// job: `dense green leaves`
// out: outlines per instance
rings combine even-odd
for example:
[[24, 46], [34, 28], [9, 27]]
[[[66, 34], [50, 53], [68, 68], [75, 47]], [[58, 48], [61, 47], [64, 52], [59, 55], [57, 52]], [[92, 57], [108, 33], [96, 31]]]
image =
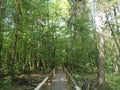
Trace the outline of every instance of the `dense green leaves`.
[[[104, 47], [105, 45], [105, 69], [107, 73], [112, 73], [118, 69], [119, 72], [119, 58], [120, 54], [119, 49], [120, 44], [119, 43], [120, 36], [119, 13], [119, 7], [117, 7], [118, 0], [108, 0], [103, 2], [102, 0], [94, 3], [89, 1], [84, 2], [81, 0], [24, 0], [1, 0], [4, 2], [0, 3], [0, 60], [0, 70], [6, 68], [1, 74], [9, 74], [14, 70], [13, 74], [28, 73], [39, 71], [42, 71], [47, 73], [53, 68], [61, 64], [65, 66], [75, 73], [77, 72], [77, 76], [85, 73], [86, 74], [92, 73], [93, 78], [99, 71], [99, 62], [100, 58], [99, 56], [100, 50], [99, 45], [102, 43], [99, 43], [100, 37], [101, 35], [97, 27], [97, 22], [95, 22], [98, 12], [106, 12], [103, 14], [108, 14], [108, 20], [105, 19], [103, 24], [105, 42]], [[117, 83], [111, 83], [113, 73], [109, 76], [111, 77], [107, 77], [107, 82], [113, 85]], [[11, 78], [7, 78], [4, 83], [11, 83]], [[119, 80], [114, 80], [115, 81], [119, 82]], [[113, 8], [115, 9], [110, 9]], [[111, 19], [112, 16], [112, 21]], [[115, 77], [118, 78], [120, 77]]]

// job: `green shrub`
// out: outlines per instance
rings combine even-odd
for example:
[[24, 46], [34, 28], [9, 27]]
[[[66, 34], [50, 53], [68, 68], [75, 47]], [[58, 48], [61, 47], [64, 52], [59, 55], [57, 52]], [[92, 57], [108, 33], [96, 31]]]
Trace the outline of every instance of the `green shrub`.
[[12, 78], [13, 77], [9, 76], [5, 79], [6, 80], [0, 81], [0, 90], [9, 90], [10, 87], [12, 82]]

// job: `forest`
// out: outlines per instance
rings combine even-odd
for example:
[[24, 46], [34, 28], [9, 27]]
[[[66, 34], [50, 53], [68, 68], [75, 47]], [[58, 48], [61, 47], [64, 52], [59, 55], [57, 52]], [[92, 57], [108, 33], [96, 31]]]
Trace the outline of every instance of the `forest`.
[[28, 88], [34, 86], [31, 84], [41, 82], [52, 70], [54, 68], [60, 65], [64, 66], [70, 73], [74, 78], [78, 84], [81, 90], [120, 90], [120, 0], [0, 0], [0, 90], [34, 90]]

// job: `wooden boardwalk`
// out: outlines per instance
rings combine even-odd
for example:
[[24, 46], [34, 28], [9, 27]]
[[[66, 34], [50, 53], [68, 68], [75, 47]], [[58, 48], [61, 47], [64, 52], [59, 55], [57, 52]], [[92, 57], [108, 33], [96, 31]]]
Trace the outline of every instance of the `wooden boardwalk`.
[[62, 69], [62, 67], [59, 67], [58, 70], [58, 72], [51, 84], [50, 90], [70, 90], [68, 84], [67, 85], [67, 80]]
[[[57, 71], [56, 69], [52, 69], [54, 70], [47, 76], [49, 77], [47, 77], [42, 81], [44, 82], [42, 82], [33, 90], [81, 90], [77, 85], [73, 78], [71, 76], [66, 69], [63, 69], [63, 67], [57, 67]], [[71, 85], [75, 87], [73, 88], [75, 89], [72, 89], [73, 87], [71, 88], [70, 82], [73, 84]], [[55, 73], [56, 71], [56, 75]]]

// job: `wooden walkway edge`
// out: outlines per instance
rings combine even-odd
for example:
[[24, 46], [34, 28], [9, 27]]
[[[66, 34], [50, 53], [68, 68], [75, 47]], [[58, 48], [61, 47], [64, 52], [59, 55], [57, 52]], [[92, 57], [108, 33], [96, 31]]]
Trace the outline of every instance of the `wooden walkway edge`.
[[52, 75], [55, 70], [55, 67], [48, 76], [37, 86], [34, 90], [40, 90], [40, 88], [46, 83], [44, 82], [48, 82], [46, 81], [51, 77], [49, 76], [53, 76]]

